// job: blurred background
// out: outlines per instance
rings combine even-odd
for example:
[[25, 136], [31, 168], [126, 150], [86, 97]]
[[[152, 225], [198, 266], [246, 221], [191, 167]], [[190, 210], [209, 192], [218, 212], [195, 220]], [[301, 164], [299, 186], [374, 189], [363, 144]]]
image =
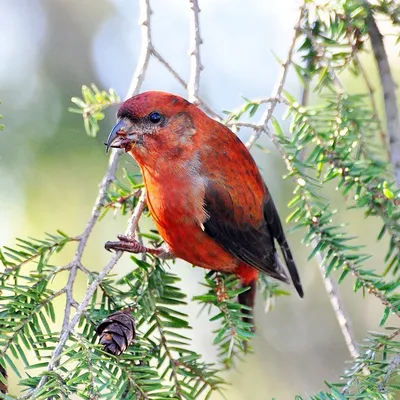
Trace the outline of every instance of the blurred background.
[[[103, 143], [115, 121], [115, 109], [109, 111], [97, 139], [90, 138], [85, 134], [80, 116], [68, 112], [71, 96], [80, 96], [81, 85], [94, 83], [100, 88], [113, 88], [124, 98], [137, 62], [140, 47], [139, 4], [134, 0], [17, 0], [0, 0], [0, 99], [5, 131], [0, 133], [0, 245], [14, 246], [16, 237], [42, 237], [44, 233], [60, 229], [73, 236], [82, 232], [96, 197], [99, 182], [105, 172], [107, 160]], [[324, 380], [337, 381], [350, 358], [324, 288], [317, 264], [306, 260], [310, 250], [301, 243], [302, 233], [297, 231], [289, 236], [305, 289], [305, 298], [301, 301], [290, 287], [293, 296], [280, 298], [272, 311], [265, 313], [263, 299], [258, 298], [255, 315], [258, 327], [253, 353], [225, 375], [230, 384], [226, 397], [231, 400], [252, 399], [290, 399], [296, 394], [309, 395], [324, 388]], [[232, 110], [242, 104], [242, 95], [251, 98], [270, 97], [280, 69], [273, 53], [285, 60], [299, 6], [296, 0], [265, 1], [259, 0], [202, 0], [200, 18], [203, 42], [201, 56], [204, 70], [201, 76], [201, 96], [215, 111]], [[189, 41], [188, 2], [179, 0], [152, 0], [152, 35], [156, 48], [186, 80], [189, 73]], [[342, 197], [332, 185], [329, 196], [340, 211], [336, 220], [349, 223], [348, 231], [358, 237], [357, 242], [366, 245], [369, 253], [374, 255], [366, 267], [382, 269], [387, 242], [376, 242], [377, 220], [364, 218], [361, 211], [347, 211]], [[252, 152], [272, 193], [283, 221], [289, 213], [287, 203], [291, 199], [293, 187], [290, 180], [282, 180], [286, 166], [264, 136], [260, 143], [271, 151], [266, 153], [254, 147]], [[352, 295], [352, 282], [349, 278], [340, 288], [358, 341], [362, 341], [367, 330], [377, 328], [382, 309], [373, 296], [363, 300], [361, 293]], [[97, 226], [85, 254], [85, 266], [92, 270], [100, 270], [111, 257], [102, 244], [125, 230], [127, 220], [109, 213]], [[215, 360], [215, 351], [212, 347], [213, 328], [205, 314], [198, 316], [199, 307], [191, 302], [188, 309], [193, 327], [194, 347], [209, 360]], [[142, 90], [164, 90], [185, 96], [185, 90], [152, 58]], [[203, 271], [178, 261], [173, 267], [182, 277], [182, 287], [189, 297], [202, 293]], [[399, 77], [398, 49], [390, 36], [386, 44], [395, 77]], [[379, 87], [374, 60], [365, 57], [365, 65], [375, 87]], [[297, 97], [301, 89], [295, 74], [289, 76], [286, 88]], [[113, 272], [120, 275], [133, 267], [127, 255]], [[352, 77], [343, 77], [345, 84], [353, 91], [359, 91], [361, 83]], [[124, 154], [120, 166], [134, 172], [136, 167], [132, 159]], [[74, 251], [73, 245], [57, 259], [60, 265], [68, 263]], [[16, 378], [11, 377], [10, 394], [18, 394]], [[390, 33], [390, 26], [382, 24], [382, 32]], [[82, 280], [78, 289], [84, 293], [86, 282]], [[249, 133], [244, 130], [239, 134], [244, 141]], [[59, 310], [61, 315], [64, 304], [60, 301]], [[277, 118], [283, 110], [277, 108]]]

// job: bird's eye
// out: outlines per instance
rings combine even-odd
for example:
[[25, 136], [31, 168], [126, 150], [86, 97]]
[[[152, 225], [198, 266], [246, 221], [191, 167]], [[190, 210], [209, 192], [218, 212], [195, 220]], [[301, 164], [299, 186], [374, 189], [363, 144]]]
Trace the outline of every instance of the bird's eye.
[[160, 123], [162, 119], [162, 115], [160, 113], [156, 112], [152, 112], [148, 117], [150, 122], [154, 124], [156, 124]]

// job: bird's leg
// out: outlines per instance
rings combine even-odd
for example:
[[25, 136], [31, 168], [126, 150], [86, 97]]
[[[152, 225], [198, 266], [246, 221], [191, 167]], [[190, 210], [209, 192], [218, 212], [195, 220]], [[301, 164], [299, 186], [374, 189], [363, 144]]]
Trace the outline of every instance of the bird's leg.
[[167, 247], [153, 248], [149, 248], [145, 246], [138, 241], [134, 237], [123, 235], [118, 235], [117, 237], [120, 241], [109, 241], [105, 243], [105, 249], [109, 251], [113, 250], [116, 251], [121, 251], [128, 252], [136, 254], [141, 253], [147, 253], [152, 254], [159, 258], [166, 259], [176, 258], [171, 251]]

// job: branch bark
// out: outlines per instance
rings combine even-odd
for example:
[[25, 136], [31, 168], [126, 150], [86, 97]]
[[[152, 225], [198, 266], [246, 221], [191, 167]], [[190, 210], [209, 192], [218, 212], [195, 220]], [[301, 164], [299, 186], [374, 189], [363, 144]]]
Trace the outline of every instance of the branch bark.
[[150, 18], [152, 12], [150, 8], [149, 0], [141, 0], [140, 2], [141, 18], [140, 16], [141, 44], [141, 48], [139, 60], [134, 74], [131, 81], [126, 98], [129, 98], [139, 93], [141, 86], [142, 86], [153, 49], [151, 34]]
[[[360, 355], [356, 341], [350, 318], [347, 313], [343, 302], [341, 298], [338, 285], [332, 275], [326, 276], [327, 269], [324, 264], [325, 255], [318, 251], [315, 257], [319, 266], [321, 274], [332, 308], [334, 312], [343, 336], [348, 350], [353, 360], [356, 361]], [[311, 243], [312, 248], [315, 249], [318, 245], [319, 241], [315, 238]], [[367, 374], [368, 372], [367, 368], [365, 367], [364, 373]]]
[[299, 16], [298, 20], [294, 28], [294, 31], [290, 47], [288, 53], [286, 61], [282, 65], [280, 77], [271, 97], [271, 101], [267, 109], [261, 119], [261, 122], [258, 124], [262, 127], [256, 129], [249, 139], [246, 145], [249, 149], [253, 146], [260, 136], [263, 130], [267, 127], [275, 109], [280, 99], [290, 66], [291, 64], [296, 42], [300, 32], [301, 28], [301, 22], [303, 18], [305, 9], [305, 3], [303, 3], [300, 9]]
[[199, 17], [200, 9], [198, 4], [198, 0], [190, 0], [190, 44], [190, 75], [187, 88], [188, 92], [188, 100], [196, 104], [198, 101], [198, 97], [200, 77], [201, 70], [203, 69], [201, 62], [200, 55], [200, 45], [202, 44], [202, 40], [200, 36], [200, 30]]
[[364, 2], [367, 12], [366, 24], [373, 52], [377, 65], [380, 77], [383, 92], [386, 118], [386, 129], [389, 142], [390, 158], [393, 170], [398, 187], [400, 187], [400, 121], [399, 112], [397, 104], [396, 88], [396, 84], [391, 71], [387, 54], [385, 50], [383, 37], [378, 27], [371, 9], [369, 2]]

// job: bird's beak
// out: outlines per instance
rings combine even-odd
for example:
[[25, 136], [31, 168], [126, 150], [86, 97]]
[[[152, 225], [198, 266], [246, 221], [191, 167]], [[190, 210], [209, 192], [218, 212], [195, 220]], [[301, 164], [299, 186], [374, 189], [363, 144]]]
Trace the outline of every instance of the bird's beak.
[[132, 142], [128, 135], [129, 135], [129, 128], [126, 124], [126, 122], [122, 119], [117, 122], [117, 123], [113, 128], [110, 133], [107, 140], [106, 146], [106, 152], [108, 152], [110, 148], [124, 148], [127, 152]]

